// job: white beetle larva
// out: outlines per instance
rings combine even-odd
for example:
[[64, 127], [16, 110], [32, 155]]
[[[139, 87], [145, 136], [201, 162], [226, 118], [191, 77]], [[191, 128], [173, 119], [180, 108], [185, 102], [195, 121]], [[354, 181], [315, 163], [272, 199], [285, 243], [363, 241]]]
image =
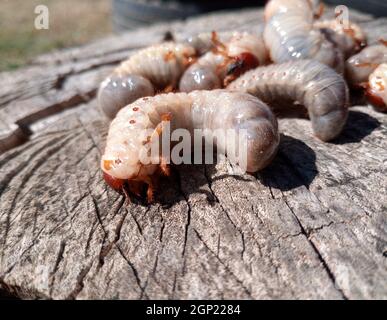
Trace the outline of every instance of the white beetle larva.
[[280, 63], [293, 60], [306, 59], [314, 59], [327, 65], [342, 73], [344, 68], [344, 56], [340, 49], [335, 46], [320, 29], [313, 27], [315, 17], [313, 9], [317, 7], [317, 1], [312, 2], [307, 0], [293, 0], [289, 1], [279, 0], [271, 0], [265, 8], [265, 17], [268, 19], [264, 31], [264, 40], [270, 54], [271, 60], [276, 63]]
[[373, 45], [365, 48], [357, 54], [349, 58], [346, 62], [346, 76], [349, 83], [355, 88], [365, 89], [365, 95], [368, 101], [379, 111], [386, 112], [387, 110], [387, 64], [387, 41], [383, 40], [380, 40], [380, 44]]
[[349, 58], [346, 62], [346, 76], [349, 83], [354, 86], [358, 86], [368, 82], [369, 75], [377, 68], [379, 64], [383, 63], [387, 63], [387, 42], [381, 39], [381, 43], [369, 46], [365, 48], [357, 54]]
[[176, 88], [181, 75], [196, 56], [196, 52], [194, 48], [189, 45], [185, 44], [169, 42], [164, 43], [152, 46], [139, 51], [123, 62], [114, 70], [113, 74], [102, 83], [99, 89], [98, 98], [101, 109], [109, 118], [113, 118], [121, 108], [141, 97], [153, 95], [156, 91], [167, 91]]
[[254, 35], [244, 32], [235, 32], [228, 41], [224, 43], [217, 39], [217, 34], [214, 32], [212, 37], [213, 49], [202, 56], [185, 71], [180, 81], [179, 88], [181, 92], [188, 92], [196, 90], [207, 90], [211, 89], [222, 88], [248, 70], [258, 66], [266, 64], [268, 60], [268, 54], [264, 44], [262, 36]]
[[[206, 129], [212, 132], [218, 129], [233, 129], [238, 133], [242, 128], [247, 134], [247, 172], [255, 172], [265, 167], [275, 155], [279, 142], [279, 135], [277, 121], [270, 108], [257, 98], [245, 93], [228, 91], [219, 89], [210, 91], [194, 91], [190, 93], [168, 93], [140, 99], [120, 110], [115, 119], [111, 122], [107, 139], [106, 148], [101, 160], [101, 166], [106, 182], [115, 189], [121, 189], [125, 186], [134, 193], [139, 184], [148, 184], [148, 198], [152, 197], [152, 187], [154, 183], [154, 178], [159, 172], [161, 164], [144, 164], [141, 160], [140, 150], [151, 148], [152, 140], [160, 135], [161, 126], [164, 121], [170, 121], [172, 128], [186, 128], [192, 135], [193, 129]], [[228, 146], [222, 145], [226, 141], [216, 141], [218, 150], [227, 150]], [[139, 134], [147, 129], [149, 135], [149, 129], [154, 133], [147, 136]]]
[[276, 111], [285, 111], [277, 108], [296, 102], [306, 107], [310, 118], [315, 135], [323, 141], [328, 141], [333, 139], [339, 135], [347, 119], [349, 98], [347, 85], [342, 76], [329, 67], [314, 60], [299, 60], [276, 65], [271, 65], [264, 67], [260, 67], [249, 71], [229, 85], [227, 89], [246, 92], [258, 97]]

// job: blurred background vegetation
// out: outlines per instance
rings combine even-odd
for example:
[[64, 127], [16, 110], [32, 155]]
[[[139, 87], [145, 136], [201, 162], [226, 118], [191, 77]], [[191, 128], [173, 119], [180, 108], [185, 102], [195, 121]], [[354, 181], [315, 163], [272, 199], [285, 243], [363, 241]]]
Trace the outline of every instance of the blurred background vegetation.
[[[146, 26], [156, 22], [187, 18], [189, 16], [199, 14], [210, 11], [255, 6], [263, 6], [267, 0], [0, 0], [0, 71], [13, 70], [30, 62], [33, 57], [51, 50], [80, 45], [97, 38], [105, 36], [114, 31], [121, 31]], [[387, 0], [323, 0], [330, 5], [342, 4], [380, 16], [387, 16]], [[42, 4], [49, 8], [49, 30], [37, 30], [34, 26], [34, 22], [37, 15], [34, 12], [35, 7]]]
[[[39, 54], [56, 49], [79, 45], [108, 34], [111, 32], [110, 4], [110, 0], [0, 0], [0, 71], [11, 70], [26, 64], [32, 58]], [[35, 7], [40, 4], [47, 5], [49, 9], [49, 30], [36, 30], [34, 27], [34, 22], [36, 15], [34, 12]]]
[[[107, 35], [113, 31], [121, 31], [146, 26], [158, 21], [168, 21], [179, 18], [185, 18], [192, 15], [214, 10], [236, 8], [248, 5], [263, 5], [265, 0], [0, 0], [0, 71], [12, 70], [29, 63], [33, 57], [51, 50], [80, 45], [100, 37]], [[37, 5], [46, 5], [49, 10], [49, 30], [35, 30], [34, 22], [37, 15], [34, 11]]]

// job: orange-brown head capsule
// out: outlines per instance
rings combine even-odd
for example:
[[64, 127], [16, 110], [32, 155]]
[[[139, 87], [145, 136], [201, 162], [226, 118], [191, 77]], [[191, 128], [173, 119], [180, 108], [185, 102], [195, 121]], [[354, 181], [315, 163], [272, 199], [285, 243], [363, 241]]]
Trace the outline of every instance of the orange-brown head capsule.
[[125, 180], [121, 179], [115, 178], [107, 173], [105, 172], [103, 172], [103, 177], [106, 183], [113, 189], [117, 191], [121, 191], [125, 183]]
[[376, 108], [380, 110], [384, 110], [387, 111], [387, 107], [384, 101], [374, 90], [369, 87], [368, 87], [365, 92], [365, 95], [370, 104], [371, 104]]
[[227, 74], [226, 79], [225, 77], [224, 84], [225, 86], [240, 76], [247, 71], [251, 69], [255, 68], [259, 66], [259, 60], [252, 54], [248, 52], [244, 52], [238, 55], [239, 56], [234, 57], [232, 63], [228, 65]]

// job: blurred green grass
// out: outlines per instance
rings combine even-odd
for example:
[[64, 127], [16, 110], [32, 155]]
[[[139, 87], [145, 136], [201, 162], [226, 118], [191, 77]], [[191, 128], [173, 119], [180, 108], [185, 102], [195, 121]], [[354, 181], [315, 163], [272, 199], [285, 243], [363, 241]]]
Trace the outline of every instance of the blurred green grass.
[[[12, 70], [20, 67], [26, 64], [35, 56], [57, 49], [80, 45], [108, 34], [111, 32], [110, 5], [110, 0], [0, 0], [0, 71]], [[36, 30], [34, 26], [35, 17], [34, 8], [40, 4], [46, 5], [49, 10], [49, 30]]]

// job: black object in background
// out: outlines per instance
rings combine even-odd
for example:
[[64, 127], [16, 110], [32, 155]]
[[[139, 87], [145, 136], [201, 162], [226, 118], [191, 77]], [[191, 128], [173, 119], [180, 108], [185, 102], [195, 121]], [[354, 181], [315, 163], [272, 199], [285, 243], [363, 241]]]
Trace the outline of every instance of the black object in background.
[[[253, 7], [264, 6], [267, 0], [112, 0], [113, 25], [116, 32], [133, 29], [149, 25], [156, 22], [169, 21], [176, 19], [183, 19], [191, 16], [213, 11], [247, 7]], [[325, 0], [324, 2], [331, 5], [338, 5], [342, 4], [366, 13], [370, 13], [376, 16], [387, 16], [387, 0]]]
[[149, 25], [156, 22], [169, 21], [176, 19], [183, 19], [191, 16], [213, 11], [237, 8], [263, 6], [266, 1], [264, 0], [180, 0], [112, 0], [113, 27], [115, 31], [120, 31], [133, 29]]

